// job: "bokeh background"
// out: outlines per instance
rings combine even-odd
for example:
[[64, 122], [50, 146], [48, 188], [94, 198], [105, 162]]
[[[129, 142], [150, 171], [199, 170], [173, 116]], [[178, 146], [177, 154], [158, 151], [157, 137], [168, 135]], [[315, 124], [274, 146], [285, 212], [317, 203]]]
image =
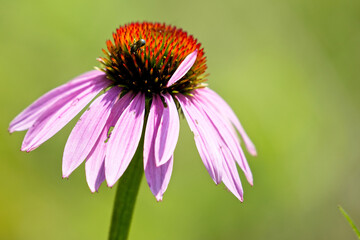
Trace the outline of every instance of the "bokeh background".
[[7, 131], [8, 124], [20, 111], [45, 92], [98, 65], [96, 58], [102, 55], [101, 50], [117, 26], [133, 21], [159, 21], [178, 26], [193, 34], [204, 46], [208, 60], [209, 83], [233, 108], [257, 147], [259, 157], [247, 156], [254, 175], [254, 186], [250, 187], [241, 173], [246, 198], [242, 204], [221, 185], [215, 187], [202, 164], [186, 121], [182, 120], [180, 139], [176, 149], [173, 175], [163, 201], [159, 204], [152, 195], [144, 178], [139, 194], [129, 239], [328, 239], [357, 239], [336, 206], [340, 203], [360, 226], [360, 146], [360, 78], [360, 2], [356, 0], [267, 0], [239, 1], [173, 0], [99, 1], [77, 0], [15, 0], [1, 1], [0, 16], [0, 112], [0, 239], [107, 239], [115, 190], [102, 186], [99, 193], [91, 194], [86, 184], [83, 165], [72, 174], [68, 181], [61, 178], [62, 151], [75, 120], [42, 146], [29, 154], [19, 151], [24, 132], [9, 135]]

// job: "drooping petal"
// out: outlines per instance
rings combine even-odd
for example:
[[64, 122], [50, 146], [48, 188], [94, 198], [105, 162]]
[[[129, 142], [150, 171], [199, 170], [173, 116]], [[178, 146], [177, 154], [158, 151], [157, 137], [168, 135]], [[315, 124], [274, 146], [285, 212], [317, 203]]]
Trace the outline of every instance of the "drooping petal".
[[241, 148], [240, 143], [236, 135], [236, 132], [232, 131], [232, 127], [230, 122], [223, 118], [226, 118], [218, 113], [214, 107], [205, 100], [200, 97], [196, 92], [193, 98], [197, 105], [203, 109], [204, 114], [208, 117], [208, 121], [219, 136], [218, 140], [219, 140], [221, 145], [230, 150], [231, 155], [230, 156], [231, 159], [235, 159], [244, 173], [249, 183], [253, 186], [253, 177], [250, 168], [243, 152]]
[[105, 75], [105, 73], [95, 70], [81, 75], [65, 84], [58, 87], [50, 91], [39, 98], [33, 103], [14, 118], [10, 124], [9, 129], [10, 134], [15, 131], [22, 131], [27, 129], [31, 127], [34, 123], [41, 115], [45, 111], [60, 99], [66, 98], [66, 96], [72, 93], [76, 92], [80, 89], [86, 86], [93, 84], [94, 80], [96, 83], [96, 79]]
[[149, 150], [146, 155], [144, 154], [144, 168], [146, 179], [152, 193], [155, 197], [157, 201], [161, 201], [164, 194], [170, 181], [172, 171], [173, 167], [173, 156], [170, 157], [170, 159], [160, 166], [156, 166], [156, 163], [154, 153], [154, 142], [155, 138], [153, 137], [151, 142], [144, 144], [144, 153], [145, 151], [145, 145]]
[[146, 161], [144, 157], [144, 169], [147, 182], [151, 191], [158, 201], [162, 201], [163, 195], [165, 192], [168, 186], [171, 177], [173, 166], [173, 156], [170, 157], [170, 159], [160, 166], [156, 166], [156, 164], [154, 156], [151, 157], [146, 159]]
[[209, 101], [218, 111], [220, 113], [227, 117], [234, 125], [239, 132], [244, 141], [245, 145], [247, 149], [251, 155], [255, 156], [257, 155], [255, 146], [250, 139], [246, 133], [240, 122], [231, 108], [219, 95], [210, 89], [208, 88], [203, 88], [196, 91]]
[[[154, 196], [156, 197], [157, 201], [161, 201], [164, 193], [168, 185], [172, 171], [173, 161], [172, 155], [167, 159], [160, 166], [158, 163], [155, 156], [156, 151], [155, 148], [156, 139], [160, 137], [159, 135], [160, 127], [165, 109], [161, 100], [160, 96], [154, 94], [153, 98], [152, 103], [147, 121], [145, 132], [144, 141], [143, 160], [144, 158], [144, 169], [148, 184]], [[160, 130], [163, 131], [164, 129]]]
[[129, 105], [123, 112], [115, 126], [109, 139], [106, 151], [105, 168], [106, 181], [111, 188], [122, 175], [128, 166], [136, 150], [141, 137], [144, 119], [145, 107], [145, 95], [142, 93], [138, 93], [134, 98]]
[[[233, 194], [241, 201], [243, 201], [243, 191], [241, 183], [236, 166], [235, 161], [234, 155], [239, 155], [235, 146], [236, 142], [232, 142], [234, 137], [231, 132], [226, 126], [222, 125], [221, 119], [215, 114], [211, 108], [201, 102], [196, 94], [191, 98], [193, 103], [209, 125], [207, 126], [207, 130], [212, 133], [213, 138], [217, 143], [221, 153], [222, 157], [221, 161], [223, 174], [222, 177], [222, 181]], [[251, 179], [252, 184], [252, 176], [250, 171], [250, 177], [247, 179]], [[249, 173], [245, 172], [248, 178]], [[238, 142], [238, 146], [241, 150], [239, 143]], [[227, 137], [230, 139], [223, 139]]]
[[211, 127], [202, 114], [191, 101], [190, 99], [186, 97], [181, 94], [176, 96], [180, 104], [190, 128], [194, 135], [195, 142], [200, 155], [203, 162], [211, 177], [217, 185], [220, 183], [222, 178], [222, 155], [220, 152], [220, 147], [217, 141], [217, 135], [213, 133]]
[[110, 115], [96, 143], [91, 151], [87, 157], [87, 160], [85, 164], [85, 169], [87, 182], [89, 187], [92, 192], [98, 191], [101, 184], [105, 179], [105, 157], [107, 145], [107, 140], [111, 134], [111, 130], [115, 125], [120, 116], [123, 111], [130, 103], [132, 98], [132, 94], [127, 94], [116, 102], [113, 107]]
[[144, 162], [150, 157], [155, 158], [154, 153], [155, 141], [161, 120], [161, 118], [163, 111], [163, 104], [159, 96], [158, 95], [154, 95], [152, 101], [152, 103], [150, 107], [149, 114], [147, 120], [144, 138], [144, 148], [143, 152]]
[[236, 165], [231, 156], [231, 154], [228, 150], [224, 149], [222, 149], [224, 156], [223, 167], [224, 175], [223, 173], [223, 178], [222, 180], [225, 185], [242, 203], [243, 200], [243, 190], [239, 176], [236, 166]]
[[64, 98], [59, 100], [50, 107], [37, 119], [33, 125], [28, 131], [24, 139], [21, 150], [29, 152], [35, 149], [55, 134], [61, 129], [81, 111], [97, 94], [112, 83], [104, 77], [103, 77], [94, 84], [86, 87], [74, 93], [68, 95]]
[[196, 50], [188, 55], [181, 63], [169, 80], [167, 84], [167, 88], [168, 87], [172, 85], [179, 80], [188, 72], [195, 62], [197, 57], [198, 50], [196, 48]]
[[63, 165], [62, 169], [63, 173], [63, 177], [68, 177], [74, 169], [75, 169], [84, 161], [86, 157], [89, 153], [96, 142], [108, 118], [112, 108], [118, 97], [122, 89], [118, 87], [114, 87], [108, 91], [98, 98], [92, 103], [87, 111], [85, 111], [73, 129], [71, 133], [65, 146], [63, 158]]
[[92, 193], [97, 192], [101, 185], [104, 180], [105, 182], [105, 163], [104, 158], [100, 158], [92, 157], [86, 161], [85, 167], [86, 177], [87, 183]]
[[175, 103], [170, 94], [165, 94], [164, 99], [167, 106], [165, 109], [162, 102], [159, 96], [156, 104], [163, 109], [162, 113], [160, 117], [161, 119], [158, 128], [155, 140], [154, 152], [157, 166], [159, 166], [167, 162], [172, 156], [176, 146], [179, 135], [179, 118], [177, 110]]

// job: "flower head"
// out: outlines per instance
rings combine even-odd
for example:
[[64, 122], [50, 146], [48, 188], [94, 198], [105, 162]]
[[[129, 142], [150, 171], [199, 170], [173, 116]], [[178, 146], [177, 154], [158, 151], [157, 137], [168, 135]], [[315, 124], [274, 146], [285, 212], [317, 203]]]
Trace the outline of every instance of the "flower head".
[[102, 67], [84, 74], [42, 96], [17, 116], [10, 124], [9, 132], [27, 130], [21, 149], [28, 152], [35, 149], [55, 134], [93, 100], [88, 109], [84, 112], [72, 131], [65, 146], [63, 157], [63, 177], [67, 177], [86, 159], [85, 168], [88, 185], [93, 192], [98, 190], [102, 182], [106, 180], [108, 186], [113, 186], [126, 170], [138, 146], [144, 128], [144, 141], [143, 158], [145, 175], [150, 188], [157, 200], [161, 201], [170, 179], [174, 160], [173, 155], [179, 134], [179, 111], [183, 113], [194, 135], [195, 142], [205, 167], [216, 184], [223, 182], [232, 193], [242, 201], [243, 191], [237, 169], [236, 162], [240, 167], [251, 185], [253, 181], [251, 171], [243, 153], [236, 130], [240, 133], [248, 150], [252, 155], [256, 155], [255, 147], [245, 132], [235, 114], [226, 102], [206, 85], [206, 60], [203, 50], [197, 40], [180, 29], [164, 24], [143, 22], [121, 26], [113, 35], [113, 41], [107, 41], [107, 51], [103, 50], [106, 56], [97, 59], [102, 63]]

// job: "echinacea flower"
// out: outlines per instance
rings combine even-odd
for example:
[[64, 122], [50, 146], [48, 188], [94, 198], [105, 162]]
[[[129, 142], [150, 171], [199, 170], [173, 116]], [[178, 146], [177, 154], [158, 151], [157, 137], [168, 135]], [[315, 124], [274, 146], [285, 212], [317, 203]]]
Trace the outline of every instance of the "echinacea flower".
[[113, 186], [126, 170], [137, 148], [145, 126], [143, 156], [144, 170], [149, 187], [158, 201], [162, 200], [163, 195], [168, 185], [172, 171], [174, 159], [173, 155], [179, 134], [179, 112], [184, 115], [194, 135], [195, 142], [201, 158], [210, 176], [216, 184], [223, 182], [226, 186], [238, 199], [243, 200], [243, 191], [236, 165], [237, 163], [252, 186], [253, 181], [252, 174], [242, 149], [236, 130], [239, 132], [250, 154], [256, 155], [255, 147], [245, 132], [238, 119], [228, 104], [205, 84], [206, 78], [206, 59], [200, 44], [190, 35], [180, 29], [164, 24], [143, 22], [121, 26], [113, 35], [113, 41], [107, 40], [107, 51], [103, 50], [105, 56], [98, 59], [104, 67], [86, 73], [42, 96], [17, 116], [10, 124], [9, 132], [28, 130], [23, 141], [21, 150], [29, 152], [37, 148], [60, 130], [93, 100], [73, 129], [65, 146], [63, 157], [63, 177], [67, 178], [85, 159], [86, 179], [92, 192], [97, 191], [105, 179], [109, 187]]

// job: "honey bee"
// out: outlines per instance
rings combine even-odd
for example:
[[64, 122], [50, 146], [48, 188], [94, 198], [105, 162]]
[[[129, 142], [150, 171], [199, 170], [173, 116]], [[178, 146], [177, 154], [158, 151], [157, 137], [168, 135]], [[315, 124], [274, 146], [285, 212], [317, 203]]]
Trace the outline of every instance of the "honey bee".
[[143, 39], [139, 39], [139, 40], [135, 42], [135, 39], [134, 42], [131, 46], [131, 53], [136, 53], [140, 48], [146, 44], [146, 41]]

